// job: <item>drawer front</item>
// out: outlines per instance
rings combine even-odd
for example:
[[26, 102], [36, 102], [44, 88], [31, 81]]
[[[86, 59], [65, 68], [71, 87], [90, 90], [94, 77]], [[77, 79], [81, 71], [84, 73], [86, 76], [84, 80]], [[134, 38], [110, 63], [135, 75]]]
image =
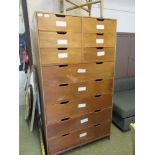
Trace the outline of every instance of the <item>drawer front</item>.
[[55, 102], [56, 101], [60, 101], [65, 100], [69, 98], [75, 97], [80, 98], [85, 98], [89, 97], [93, 95], [93, 96], [97, 94], [106, 93], [112, 92], [113, 84], [113, 79], [104, 79], [101, 81], [90, 81], [86, 82], [70, 83], [66, 83], [55, 85], [44, 85], [44, 93], [45, 103], [47, 104], [51, 104]]
[[114, 61], [115, 55], [115, 48], [111, 47], [104, 47], [106, 48], [100, 47], [102, 48], [84, 48], [83, 51], [83, 61], [86, 62], [90, 62], [105, 61]]
[[67, 133], [69, 134], [64, 135], [48, 140], [48, 146], [50, 154], [52, 154], [64, 151], [64, 150], [74, 147], [72, 146], [77, 146], [83, 144], [85, 144], [92, 141], [93, 140], [100, 138], [105, 137], [110, 135], [110, 122], [106, 122], [99, 125], [93, 126], [86, 129], [81, 130], [71, 133]]
[[56, 122], [60, 122], [62, 119], [66, 118], [70, 118], [78, 116], [89, 113], [94, 111], [94, 110], [107, 108], [112, 107], [112, 94], [105, 94], [103, 95], [99, 95], [96, 97], [85, 98], [80, 100], [79, 99], [67, 100], [55, 103], [46, 104], [46, 110], [47, 124]]
[[47, 32], [39, 31], [39, 47], [42, 48], [54, 48], [73, 47], [77, 48], [81, 47], [81, 33], [75, 33], [69, 32], [65, 33], [55, 32]]
[[115, 33], [116, 31], [116, 22], [115, 20], [105, 19], [91, 18], [87, 17], [83, 17], [82, 20], [82, 32], [87, 33], [105, 33], [103, 32]]
[[94, 112], [88, 114], [82, 115], [78, 117], [70, 118], [72, 117], [65, 118], [56, 123], [52, 124], [49, 124], [47, 127], [47, 134], [49, 138], [55, 137], [57, 136], [64, 135], [71, 132], [86, 128], [90, 126], [102, 123], [106, 121], [111, 121], [112, 111], [112, 109], [110, 108], [106, 109], [102, 109], [104, 110], [98, 109], [94, 110]]
[[60, 15], [48, 13], [42, 14], [44, 13], [38, 13], [37, 16], [38, 29], [40, 30], [47, 31], [64, 31], [77, 32], [81, 32], [81, 17], [77, 17], [71, 16]]
[[79, 63], [81, 62], [81, 50], [83, 49], [79, 48], [41, 48], [40, 50], [40, 54], [41, 64], [43, 65], [54, 64], [58, 64]]
[[77, 82], [85, 80], [91, 80], [100, 79], [108, 77], [113, 77], [114, 75], [114, 62], [106, 62], [102, 63], [94, 63], [84, 64], [62, 65], [56, 66], [42, 67], [42, 72], [44, 84], [62, 83], [71, 82]]
[[115, 47], [116, 41], [115, 37], [116, 38], [114, 33], [107, 33], [98, 35], [98, 34], [85, 33], [84, 35], [83, 33], [83, 47]]

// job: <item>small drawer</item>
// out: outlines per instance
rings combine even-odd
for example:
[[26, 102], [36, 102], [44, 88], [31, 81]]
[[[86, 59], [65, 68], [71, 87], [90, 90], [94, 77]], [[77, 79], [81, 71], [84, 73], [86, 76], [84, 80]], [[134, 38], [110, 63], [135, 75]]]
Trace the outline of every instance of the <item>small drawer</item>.
[[115, 47], [116, 42], [116, 38], [114, 33], [97, 34], [96, 34], [87, 33], [83, 34], [83, 47]]
[[81, 61], [81, 50], [83, 49], [79, 48], [41, 48], [40, 51], [40, 55], [41, 63], [42, 65], [55, 64], [64, 64], [68, 63], [66, 64], [73, 63], [80, 63]]
[[[102, 94], [105, 93], [111, 93], [113, 88], [113, 79], [103, 79], [100, 81], [90, 81], [86, 82], [70, 83], [52, 84], [47, 84], [49, 83], [44, 84], [44, 93], [45, 103], [48, 104], [56, 102], [54, 101], [59, 101], [66, 100], [73, 97], [78, 98], [86, 98], [91, 96], [92, 95], [97, 94], [102, 92]], [[99, 78], [98, 80], [100, 80]]]
[[71, 118], [75, 117], [92, 112], [97, 109], [102, 109], [112, 107], [112, 94], [99, 94], [88, 98], [80, 99], [77, 98], [77, 99], [66, 100], [57, 102], [50, 103], [45, 105], [46, 109], [47, 124], [58, 122], [59, 122], [64, 118]]
[[104, 122], [106, 123], [98, 124], [97, 124], [93, 126], [75, 132], [69, 133], [63, 134], [65, 135], [58, 136], [54, 138], [49, 139], [48, 142], [48, 150], [50, 154], [52, 154], [59, 153], [72, 148], [73, 147], [88, 143], [94, 140], [105, 137], [110, 135], [110, 122]]
[[64, 32], [47, 32], [39, 31], [39, 47], [42, 48], [59, 48], [63, 47], [61, 48], [70, 47], [77, 48], [81, 47], [81, 33]]
[[111, 108], [103, 109], [103, 111], [100, 107], [100, 109], [96, 108], [93, 112], [79, 116], [80, 117], [65, 117], [58, 122], [57, 123], [53, 123], [53, 122], [47, 125], [47, 135], [49, 138], [58, 136], [59, 135], [63, 135], [67, 133], [68, 133], [82, 129], [86, 128], [93, 125], [102, 123], [106, 121], [111, 121], [112, 111], [112, 109]]
[[83, 59], [81, 59], [85, 62], [90, 62], [105, 61], [114, 61], [115, 57], [115, 48], [111, 47], [107, 47], [103, 48], [104, 47], [100, 47], [98, 48], [84, 48], [83, 51]]
[[48, 31], [63, 31], [67, 32], [65, 31], [74, 32], [81, 32], [81, 17], [69, 16], [57, 14], [45, 13], [37, 13], [37, 18], [38, 28], [39, 30]]
[[60, 65], [52, 66], [46, 66], [42, 67], [42, 73], [44, 84], [49, 83], [47, 84], [60, 83], [66, 83], [83, 81], [88, 80], [94, 80], [100, 78], [106, 78], [113, 77], [114, 75], [114, 62], [99, 62], [95, 63], [79, 64]]
[[93, 18], [87, 17], [83, 17], [82, 20], [82, 32], [85, 33], [108, 33], [106, 32], [111, 33], [116, 33], [116, 20], [109, 19]]

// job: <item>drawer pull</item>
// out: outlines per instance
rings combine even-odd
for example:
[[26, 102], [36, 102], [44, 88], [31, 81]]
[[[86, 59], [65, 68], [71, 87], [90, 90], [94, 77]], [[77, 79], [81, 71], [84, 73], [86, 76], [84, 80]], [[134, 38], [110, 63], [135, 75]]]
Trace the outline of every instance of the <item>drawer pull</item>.
[[87, 118], [80, 120], [81, 125], [82, 124], [88, 122], [88, 118]]
[[68, 67], [68, 65], [59, 65], [59, 67]]
[[61, 35], [68, 33], [66, 32], [57, 32], [57, 34], [63, 34]]
[[57, 44], [60, 45], [67, 45], [68, 44], [68, 40], [67, 40], [59, 39], [61, 40], [57, 40]]
[[67, 48], [58, 48], [58, 50], [67, 50]]
[[37, 13], [37, 16], [41, 16], [40, 17], [44, 15], [41, 13]]
[[93, 112], [100, 112], [101, 110], [102, 109], [98, 109]]
[[98, 51], [97, 54], [97, 56], [104, 56], [105, 54], [105, 52], [103, 51]]
[[105, 35], [102, 33], [97, 33], [97, 35]]
[[86, 87], [85, 86], [83, 87], [78, 87], [78, 92], [86, 91]]
[[102, 81], [104, 79], [97, 79], [94, 81]]
[[70, 102], [68, 101], [62, 101], [64, 102], [60, 102], [60, 104], [66, 104]]
[[54, 15], [57, 17], [65, 17], [65, 15], [57, 14]]
[[69, 118], [70, 117], [61, 119], [61, 121], [65, 121], [71, 119]]
[[66, 84], [61, 84], [58, 86], [63, 87], [70, 85], [68, 84], [64, 83]]
[[82, 133], [78, 136], [81, 138], [87, 136], [87, 132], [83, 133]]
[[56, 26], [62, 27], [66, 27], [67, 25], [68, 24], [64, 21], [56, 21]]
[[95, 95], [95, 97], [101, 97], [103, 95]]
[[100, 44], [104, 43], [104, 39], [96, 39], [96, 43], [99, 44]]
[[67, 136], [71, 133], [68, 133], [61, 136], [65, 137], [63, 136]]
[[104, 21], [104, 19], [98, 18], [96, 19], [99, 21]]
[[45, 19], [46, 18], [49, 18], [51, 16], [48, 14], [44, 14]]
[[96, 64], [103, 64], [103, 62], [96, 62]]
[[85, 73], [86, 71], [86, 69], [80, 68], [76, 71], [79, 73]]
[[82, 104], [78, 104], [78, 108], [85, 108], [86, 107], [86, 103], [80, 103]]
[[68, 58], [68, 53], [58, 53], [58, 58], [63, 59], [64, 58]]
[[95, 47], [98, 49], [103, 49], [103, 47]]
[[104, 29], [104, 25], [96, 25], [96, 29], [99, 30], [103, 30]]
[[93, 125], [96, 127], [102, 125], [100, 124], [95, 124], [97, 125]]

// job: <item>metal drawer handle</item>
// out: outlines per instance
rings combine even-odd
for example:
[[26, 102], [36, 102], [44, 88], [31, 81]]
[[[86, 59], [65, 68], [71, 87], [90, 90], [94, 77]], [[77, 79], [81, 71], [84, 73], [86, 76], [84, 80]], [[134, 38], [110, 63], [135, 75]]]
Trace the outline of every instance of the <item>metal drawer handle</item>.
[[96, 25], [96, 29], [99, 30], [103, 30], [104, 29], [104, 25], [103, 24], [101, 25]]
[[78, 104], [78, 108], [85, 108], [86, 107], [86, 103], [80, 103], [82, 104]]
[[61, 59], [68, 58], [68, 53], [58, 53], [58, 58]]
[[88, 122], [88, 118], [87, 118], [80, 120], [81, 125], [82, 124]]
[[79, 68], [77, 71], [77, 73], [86, 73], [86, 69], [82, 68]]
[[87, 136], [87, 132], [83, 132], [85, 133], [82, 133], [78, 136], [81, 138]]
[[86, 91], [86, 87], [85, 86], [83, 87], [78, 87], [78, 92], [81, 92]]
[[56, 21], [56, 26], [62, 27], [66, 27], [67, 26], [67, 22], [65, 21]]
[[105, 55], [105, 51], [98, 51], [97, 54], [97, 56], [104, 56]]
[[99, 44], [103, 44], [104, 43], [104, 39], [96, 39], [96, 43]]
[[58, 45], [67, 45], [68, 44], [68, 40], [64, 39], [58, 39], [57, 42]]

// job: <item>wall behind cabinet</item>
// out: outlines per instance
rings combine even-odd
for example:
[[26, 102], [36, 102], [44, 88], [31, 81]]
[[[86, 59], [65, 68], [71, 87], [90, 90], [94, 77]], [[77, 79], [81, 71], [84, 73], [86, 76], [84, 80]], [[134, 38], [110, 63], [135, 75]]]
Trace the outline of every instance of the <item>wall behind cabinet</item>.
[[116, 80], [118, 78], [132, 77], [135, 76], [135, 35], [132, 33], [117, 33], [117, 38], [116, 55], [116, 61], [115, 72], [115, 76]]

